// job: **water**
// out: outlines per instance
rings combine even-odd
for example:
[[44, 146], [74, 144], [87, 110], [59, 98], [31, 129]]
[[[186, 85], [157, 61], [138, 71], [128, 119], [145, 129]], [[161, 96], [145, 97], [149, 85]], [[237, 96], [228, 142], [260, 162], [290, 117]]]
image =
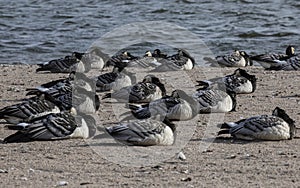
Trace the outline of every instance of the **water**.
[[[148, 1], [132, 0], [116, 2], [112, 1], [80, 0], [66, 1], [58, 0], [17, 0], [13, 1], [3, 0], [0, 3], [0, 63], [23, 63], [34, 64], [48, 61], [54, 58], [64, 57], [74, 51], [86, 51], [98, 39], [114, 30], [136, 22], [145, 23], [152, 21], [163, 21], [178, 26], [173, 29], [179, 39], [189, 39], [189, 35], [185, 36], [186, 32], [175, 32], [179, 28], [184, 28], [202, 40], [209, 49], [216, 55], [227, 53], [235, 49], [242, 49], [252, 54], [267, 52], [284, 52], [287, 45], [292, 44], [297, 48], [299, 44], [300, 1], [286, 0], [265, 0], [261, 1], [255, 0], [240, 0], [202, 1], [182, 0], [167, 2], [159, 0]], [[139, 46], [133, 49], [133, 54], [139, 55], [146, 51]], [[165, 34], [173, 28], [165, 28]]]

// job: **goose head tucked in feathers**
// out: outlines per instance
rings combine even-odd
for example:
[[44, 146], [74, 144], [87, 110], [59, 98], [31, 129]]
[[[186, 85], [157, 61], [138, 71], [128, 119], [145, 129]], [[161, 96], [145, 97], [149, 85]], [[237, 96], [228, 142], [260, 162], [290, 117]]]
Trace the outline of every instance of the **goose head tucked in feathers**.
[[142, 82], [147, 83], [152, 83], [158, 86], [160, 89], [162, 93], [162, 96], [165, 96], [166, 94], [166, 89], [163, 83], [162, 84], [159, 78], [153, 75], [146, 75], [143, 80]]
[[257, 79], [255, 75], [252, 75], [248, 74], [246, 70], [238, 68], [238, 69], [235, 70], [233, 75], [240, 76], [244, 77], [250, 81], [252, 85], [252, 91], [253, 93], [256, 89], [256, 85]]
[[290, 139], [292, 139], [296, 133], [295, 121], [289, 117], [287, 113], [285, 112], [286, 111], [278, 107], [277, 107], [273, 110], [272, 115], [275, 116], [279, 117], [289, 124], [290, 130], [290, 137], [291, 135]]

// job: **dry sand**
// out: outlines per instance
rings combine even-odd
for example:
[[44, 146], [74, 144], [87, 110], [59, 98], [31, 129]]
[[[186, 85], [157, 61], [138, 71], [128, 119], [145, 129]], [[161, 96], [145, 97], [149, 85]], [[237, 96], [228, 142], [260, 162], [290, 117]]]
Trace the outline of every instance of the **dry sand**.
[[[108, 151], [115, 150], [111, 155], [117, 155], [120, 160], [125, 153], [112, 145], [106, 145], [107, 150], [103, 147], [103, 153], [94, 150], [87, 141], [79, 139], [48, 142], [39, 142], [8, 144], [1, 144], [0, 157], [0, 187], [52, 187], [67, 184], [68, 187], [196, 187], [300, 187], [300, 173], [299, 130], [296, 139], [284, 141], [249, 142], [237, 140], [228, 137], [216, 138], [211, 144], [208, 139], [202, 139], [205, 131], [210, 124], [205, 123], [210, 118], [215, 116], [199, 115], [194, 122], [195, 130], [191, 138], [182, 150], [187, 159], [182, 161], [173, 156], [152, 166], [128, 166], [105, 159]], [[298, 127], [300, 120], [299, 106], [300, 102], [300, 90], [299, 84], [300, 72], [266, 71], [259, 67], [250, 67], [246, 69], [258, 77], [257, 91], [252, 94], [238, 96], [237, 111], [225, 115], [224, 121], [236, 121], [243, 117], [261, 114], [270, 114], [273, 109], [278, 106], [286, 110], [289, 115], [295, 120]], [[35, 74], [36, 66], [22, 65], [1, 65], [0, 84], [1, 88], [0, 95], [0, 108], [15, 103], [26, 95], [25, 88], [34, 87], [51, 80], [68, 77], [64, 74]], [[103, 102], [101, 108], [97, 113], [101, 124], [105, 125], [116, 121], [109, 102]], [[222, 70], [217, 68], [207, 68], [203, 71], [198, 69], [187, 72], [194, 85], [196, 79], [202, 79]], [[5, 124], [0, 126], [1, 140], [13, 132], [5, 128]], [[148, 149], [137, 147], [122, 147], [126, 150], [146, 151]], [[172, 83], [181, 84], [183, 74], [179, 72], [175, 74], [179, 78]], [[224, 74], [232, 73], [235, 68], [223, 68]], [[154, 146], [150, 150], [161, 150], [162, 147]], [[208, 148], [200, 149], [206, 143]], [[214, 138], [215, 132], [208, 136]], [[167, 87], [170, 92], [172, 84]], [[209, 73], [206, 77], [203, 73]]]

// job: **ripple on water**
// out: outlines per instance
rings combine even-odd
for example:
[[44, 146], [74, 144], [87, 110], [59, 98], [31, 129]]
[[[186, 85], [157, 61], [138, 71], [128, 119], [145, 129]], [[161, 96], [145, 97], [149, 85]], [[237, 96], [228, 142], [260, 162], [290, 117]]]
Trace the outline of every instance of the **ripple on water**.
[[[165, 2], [160, 0], [146, 1], [133, 0], [129, 1], [100, 1], [92, 0], [84, 1], [80, 0], [66, 1], [57, 0], [49, 1], [37, 0], [33, 1], [0, 1], [0, 40], [1, 54], [6, 53], [6, 55], [1, 55], [1, 62], [19, 62], [38, 63], [50, 60], [54, 56], [64, 56], [73, 51], [85, 51], [97, 39], [116, 28], [133, 22], [163, 21], [176, 24], [194, 33], [205, 42], [214, 53], [219, 55], [229, 52], [236, 48], [242, 48], [252, 54], [260, 53], [265, 50], [272, 51], [282, 51], [282, 47], [288, 44], [294, 44], [298, 42], [300, 37], [299, 29], [300, 11], [300, 2], [288, 0], [264, 1], [249, 0], [227, 1], [207, 1], [185, 0]], [[140, 55], [149, 49], [156, 46], [142, 44], [133, 47], [131, 52]], [[180, 36], [180, 32], [175, 31], [169, 34], [183, 40], [190, 36]], [[155, 44], [160, 47], [166, 48], [162, 45]]]

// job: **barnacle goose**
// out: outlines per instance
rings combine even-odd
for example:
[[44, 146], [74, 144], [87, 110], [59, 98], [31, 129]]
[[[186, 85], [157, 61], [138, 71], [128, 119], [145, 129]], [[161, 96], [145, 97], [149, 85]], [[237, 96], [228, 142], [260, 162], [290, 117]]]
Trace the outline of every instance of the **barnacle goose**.
[[291, 139], [294, 137], [296, 129], [295, 126], [295, 121], [290, 118], [282, 108], [276, 107], [273, 111], [272, 115], [264, 115], [256, 116], [245, 119], [235, 122], [226, 123], [219, 125], [221, 129], [218, 133], [218, 135], [225, 134], [231, 134], [235, 138], [247, 140], [280, 140]]
[[188, 120], [194, 118], [198, 114], [200, 105], [196, 100], [181, 90], [174, 90], [170, 96], [166, 95], [160, 99], [155, 100], [147, 104], [141, 105], [128, 104], [128, 106], [131, 110], [131, 112], [125, 113], [123, 115], [130, 113], [132, 113], [133, 117], [130, 115], [123, 119], [122, 121], [126, 120], [135, 119], [133, 118], [142, 119], [151, 118], [158, 119], [155, 117], [159, 116], [162, 119], [167, 118], [172, 121], [179, 121]]
[[218, 89], [198, 89], [197, 92], [196, 92], [192, 95], [194, 99], [198, 101], [200, 105], [200, 108], [199, 113], [224, 113], [226, 112], [235, 111], [236, 105], [236, 93], [230, 91], [226, 91]]
[[173, 123], [168, 120], [164, 120], [164, 122], [156, 120], [150, 119], [146, 119], [144, 120], [137, 120], [126, 122], [122, 122], [117, 125], [112, 126], [106, 128], [107, 133], [113, 137], [117, 141], [124, 144], [128, 145], [145, 146], [162, 145], [166, 146], [174, 144], [176, 133], [176, 127]]
[[21, 103], [16, 104], [4, 107], [5, 108], [0, 109], [0, 119], [4, 119], [7, 123], [11, 123], [14, 124], [22, 122], [30, 122], [37, 118], [38, 118], [42, 117], [51, 113], [59, 113], [60, 109], [54, 102], [47, 100], [47, 95], [40, 95], [27, 100]]
[[102, 99], [111, 98], [113, 98], [120, 102], [140, 103], [145, 102], [149, 102], [160, 98], [166, 95], [166, 90], [164, 85], [156, 76], [152, 75], [146, 75], [143, 80], [142, 82], [139, 82], [131, 86], [124, 87], [119, 90], [112, 93], [107, 93], [109, 94], [104, 95]]
[[160, 65], [153, 70], [150, 71], [154, 72], [162, 72], [171, 71], [186, 70], [190, 70], [194, 68], [195, 64], [195, 60], [190, 54], [187, 50], [182, 49], [178, 49], [178, 50], [177, 54], [175, 54], [166, 58], [161, 58], [159, 61]]
[[74, 138], [88, 138], [94, 135], [96, 131], [95, 127], [96, 123], [93, 117], [88, 115], [79, 115], [72, 113], [75, 110], [71, 110], [71, 112], [66, 111], [59, 113], [50, 114], [43, 118], [29, 123], [22, 122], [15, 125], [8, 125], [7, 128], [11, 130], [17, 130], [17, 132], [5, 138], [3, 142], [6, 143], [18, 142], [41, 141], [46, 141], [63, 139]]
[[256, 55], [251, 57], [251, 59], [257, 62], [262, 66], [267, 69], [269, 69], [275, 67], [281, 66], [280, 60], [281, 61], [285, 61], [291, 58], [292, 57], [296, 56], [295, 52], [295, 48], [293, 46], [289, 45], [286, 49], [286, 53], [285, 54], [275, 53], [271, 53]]
[[239, 67], [252, 66], [253, 64], [252, 60], [251, 60], [249, 55], [244, 51], [235, 50], [233, 53], [226, 55], [214, 57], [216, 58], [214, 59], [207, 57], [202, 58], [209, 63], [211, 64], [211, 66], [231, 67]]
[[109, 91], [111, 90], [116, 91], [121, 89], [121, 88], [129, 86], [135, 83], [136, 83], [136, 78], [135, 73], [133, 73], [129, 72], [125, 69], [120, 72], [119, 69], [120, 68], [114, 68], [112, 72], [105, 73], [101, 75], [99, 75], [96, 79], [96, 91], [99, 92]]
[[209, 80], [197, 81], [198, 85], [196, 86], [201, 86], [205, 87], [202, 89], [213, 88], [220, 88], [224, 90], [228, 90], [236, 93], [237, 94], [244, 94], [253, 93], [256, 89], [256, 85], [257, 79], [255, 75], [248, 74], [246, 70], [244, 70], [239, 68], [235, 70], [233, 74], [228, 75], [224, 77], [220, 77], [214, 78]]

